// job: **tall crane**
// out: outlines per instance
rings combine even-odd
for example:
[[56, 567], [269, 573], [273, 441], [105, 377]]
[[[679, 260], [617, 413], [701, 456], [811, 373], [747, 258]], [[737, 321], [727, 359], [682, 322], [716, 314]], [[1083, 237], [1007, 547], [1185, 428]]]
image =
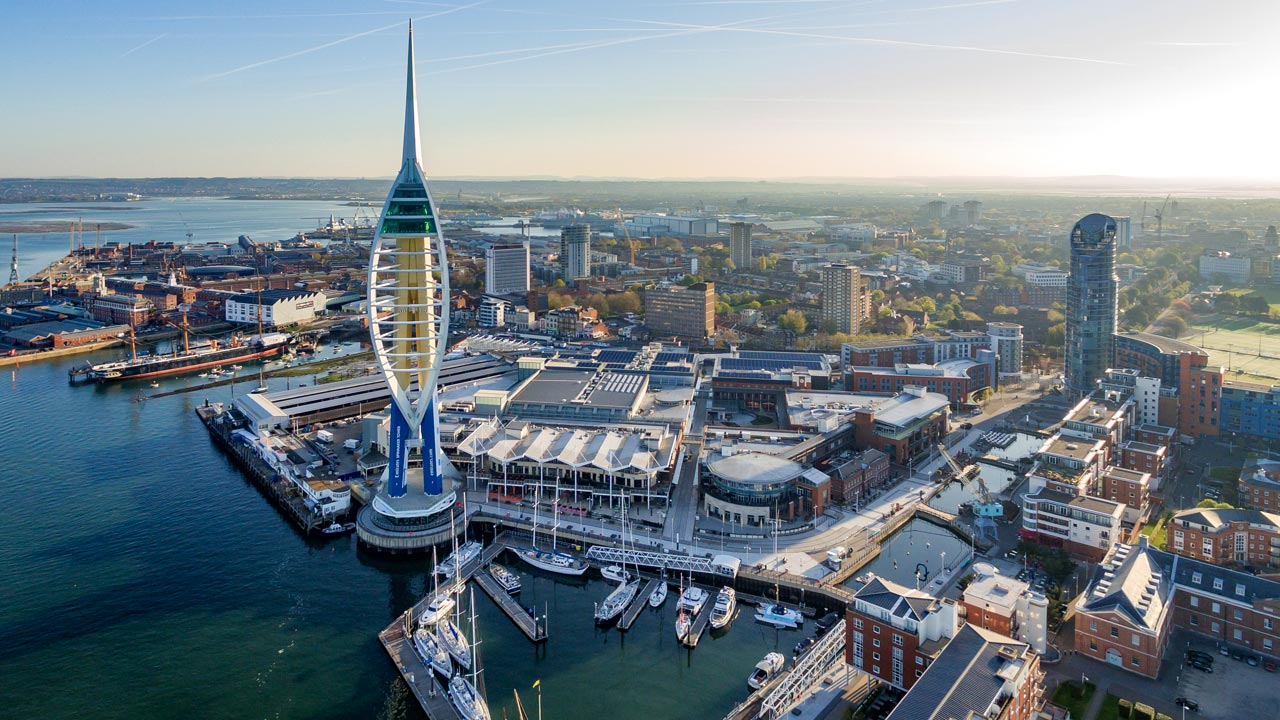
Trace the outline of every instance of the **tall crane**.
[[1158, 241], [1162, 239], [1163, 222], [1165, 211], [1169, 203], [1172, 194], [1168, 194], [1160, 209], [1154, 212], [1154, 216], [1156, 220], [1157, 226], [1156, 232]]
[[636, 260], [636, 242], [630, 235], [626, 227], [625, 220], [620, 206], [618, 209], [618, 223], [622, 230], [628, 246], [629, 252], [629, 261], [632, 266], [635, 266]]
[[13, 236], [13, 246], [9, 280], [9, 284], [16, 284], [20, 282], [18, 260], [18, 237], [16, 233]]

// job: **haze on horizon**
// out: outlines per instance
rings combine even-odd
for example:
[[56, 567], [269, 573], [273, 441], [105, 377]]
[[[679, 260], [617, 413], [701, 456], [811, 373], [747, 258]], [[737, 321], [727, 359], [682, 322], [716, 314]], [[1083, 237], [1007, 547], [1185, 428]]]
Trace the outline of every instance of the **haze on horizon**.
[[1270, 179], [1280, 177], [1280, 151], [1272, 126], [1280, 104], [1272, 87], [1280, 66], [1269, 32], [1280, 24], [1280, 3], [1249, 0], [1222, 5], [1195, 1], [1011, 0], [570, 0], [344, 1], [293, 2], [226, 2], [191, 12], [163, 2], [123, 2], [88, 10], [63, 2], [18, 5], [0, 12], [9, 31], [0, 59], [10, 69], [0, 176], [385, 176], [391, 174], [400, 143], [405, 23], [414, 17], [425, 164], [431, 175], [694, 178], [1087, 176]]

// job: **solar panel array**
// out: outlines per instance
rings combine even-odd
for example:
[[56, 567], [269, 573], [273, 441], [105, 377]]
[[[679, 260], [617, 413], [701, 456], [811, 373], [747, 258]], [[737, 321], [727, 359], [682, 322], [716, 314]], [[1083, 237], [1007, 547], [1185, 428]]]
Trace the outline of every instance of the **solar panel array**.
[[825, 363], [813, 360], [790, 358], [783, 360], [740, 358], [725, 358], [720, 361], [721, 370], [756, 370], [779, 371], [788, 370], [798, 367], [814, 370], [824, 370]]
[[597, 360], [604, 363], [615, 363], [626, 364], [631, 362], [636, 356], [638, 352], [625, 350], [603, 350], [596, 357]]
[[813, 353], [779, 352], [773, 351], [742, 351], [738, 354], [741, 359], [768, 360], [787, 362], [793, 362], [799, 361], [816, 362], [820, 363], [824, 362], [824, 358], [821, 354]]
[[664, 351], [658, 353], [655, 357], [654, 364], [658, 365], [670, 363], [675, 363], [686, 364], [691, 362], [693, 357], [690, 353], [684, 352], [678, 352]]

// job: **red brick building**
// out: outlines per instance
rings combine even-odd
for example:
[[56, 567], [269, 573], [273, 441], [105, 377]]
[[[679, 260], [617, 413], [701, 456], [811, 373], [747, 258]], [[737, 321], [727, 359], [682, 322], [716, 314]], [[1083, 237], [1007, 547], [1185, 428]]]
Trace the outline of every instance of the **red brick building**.
[[1203, 350], [1184, 342], [1147, 333], [1137, 332], [1116, 333], [1116, 367], [1134, 369], [1144, 376], [1160, 378], [1162, 387], [1175, 389], [1177, 393], [1177, 432], [1195, 437], [1218, 435], [1221, 400], [1222, 367], [1209, 367], [1209, 355]]
[[1124, 523], [1129, 526], [1135, 525], [1148, 510], [1151, 476], [1147, 473], [1120, 467], [1108, 466], [1100, 476], [1098, 487], [1094, 495], [1126, 506], [1123, 516]]
[[940, 600], [920, 591], [908, 588], [876, 576], [855, 594], [853, 602], [846, 609], [846, 662], [883, 681], [901, 689], [910, 689], [957, 631], [957, 616], [955, 602], [949, 599]]
[[1159, 486], [1159, 479], [1164, 479], [1167, 456], [1167, 451], [1165, 447], [1135, 440], [1120, 444], [1117, 464], [1123, 468], [1149, 474], [1153, 480], [1153, 484]]
[[832, 469], [830, 488], [831, 497], [835, 502], [860, 504], [865, 500], [885, 488], [892, 480], [889, 457], [885, 452], [870, 448], [854, 454], [851, 458], [839, 463]]
[[1167, 550], [1183, 556], [1219, 565], [1236, 564], [1264, 567], [1280, 565], [1280, 514], [1254, 510], [1193, 508], [1176, 512], [1167, 524]]
[[948, 431], [949, 402], [945, 395], [926, 391], [922, 388], [910, 386], [897, 395], [869, 407], [858, 408], [854, 413], [855, 444], [861, 448], [874, 448], [887, 454], [893, 462], [905, 465], [926, 457]]
[[1252, 459], [1243, 467], [1238, 483], [1239, 502], [1255, 509], [1280, 514], [1280, 462], [1264, 459]]

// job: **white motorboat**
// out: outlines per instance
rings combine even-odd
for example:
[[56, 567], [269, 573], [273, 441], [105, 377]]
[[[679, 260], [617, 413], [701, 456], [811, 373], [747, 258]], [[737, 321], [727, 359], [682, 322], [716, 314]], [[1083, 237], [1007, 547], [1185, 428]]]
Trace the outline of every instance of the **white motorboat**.
[[725, 586], [718, 594], [711, 614], [710, 623], [712, 628], [719, 629], [728, 625], [732, 620], [737, 608], [736, 599], [736, 592], [733, 587]]
[[254, 389], [254, 394], [260, 394], [265, 393], [269, 391], [269, 387], [263, 385]]
[[689, 614], [695, 616], [699, 613], [709, 597], [707, 592], [695, 586], [691, 586], [682, 593], [679, 603], [679, 608]]
[[484, 547], [480, 542], [468, 541], [460, 546], [437, 567], [437, 572], [443, 575], [447, 579], [453, 579], [463, 569], [481, 555]]
[[154, 388], [159, 388], [160, 386], [161, 385], [157, 381], [153, 380], [149, 383], [149, 387]]
[[420, 627], [414, 633], [414, 646], [424, 664], [430, 667], [443, 676], [448, 677], [452, 671], [452, 665], [448, 654], [438, 641], [435, 635], [428, 628]]
[[611, 565], [602, 569], [601, 573], [604, 578], [613, 582], [620, 583], [628, 582], [635, 578], [632, 574], [619, 566]]
[[595, 610], [595, 622], [599, 625], [604, 625], [614, 622], [634, 599], [639, 589], [639, 578], [626, 582], [620, 583]]
[[487, 703], [470, 680], [463, 675], [457, 673], [449, 682], [449, 693], [452, 703], [464, 720], [492, 720]]
[[580, 576], [586, 572], [589, 566], [585, 561], [568, 553], [544, 550], [537, 548], [520, 548], [516, 550], [518, 556], [527, 563], [536, 568], [550, 572], [567, 575]]
[[434, 626], [449, 615], [454, 609], [456, 602], [450, 590], [446, 588], [445, 590], [438, 590], [426, 606], [420, 618], [420, 622], [426, 626]]
[[522, 586], [520, 577], [515, 573], [503, 566], [492, 562], [488, 568], [489, 572], [502, 588], [509, 594], [515, 594], [520, 592]]
[[342, 523], [335, 522], [321, 529], [321, 533], [325, 535], [340, 535], [349, 533], [356, 529], [356, 523], [352, 522]]
[[452, 619], [446, 616], [437, 623], [437, 636], [440, 642], [451, 657], [464, 669], [470, 669], [472, 664], [472, 656], [469, 642]]
[[770, 652], [756, 666], [748, 681], [748, 687], [759, 690], [785, 666], [785, 656], [777, 652]]
[[648, 602], [650, 606], [656, 608], [661, 606], [665, 603], [668, 593], [668, 588], [666, 582], [662, 581], [649, 597]]
[[803, 625], [804, 618], [798, 610], [787, 608], [779, 603], [769, 603], [762, 606], [755, 614], [755, 619], [760, 622], [780, 628], [793, 629]]

